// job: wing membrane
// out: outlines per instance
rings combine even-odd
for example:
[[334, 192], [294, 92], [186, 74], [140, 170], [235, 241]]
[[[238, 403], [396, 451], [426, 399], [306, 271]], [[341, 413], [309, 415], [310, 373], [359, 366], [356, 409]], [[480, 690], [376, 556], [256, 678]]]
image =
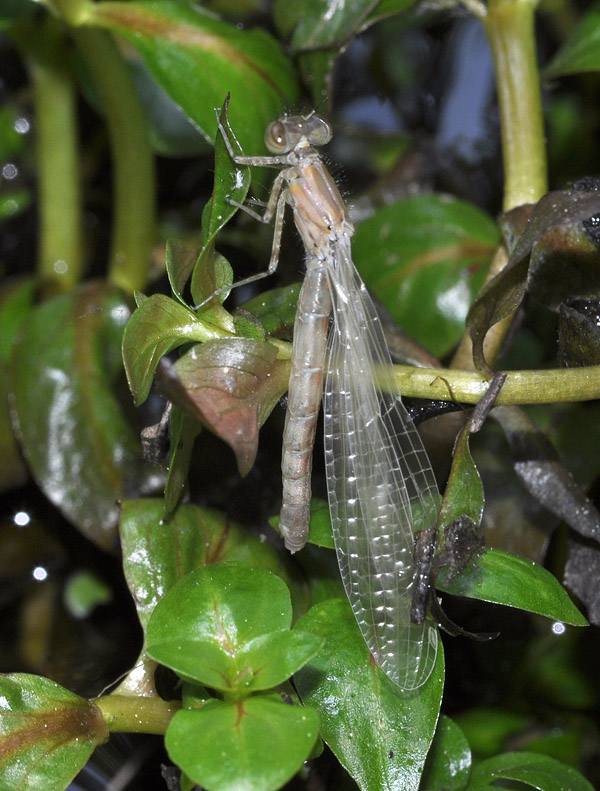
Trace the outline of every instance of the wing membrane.
[[437, 651], [437, 630], [431, 623], [411, 624], [410, 614], [414, 566], [413, 561], [414, 533], [435, 524], [440, 500], [434, 476], [420, 437], [398, 396], [383, 393], [377, 384], [377, 374], [391, 361], [376, 310], [363, 282], [351, 261], [349, 240], [338, 246], [337, 259], [327, 267], [334, 308], [328, 346], [328, 371], [324, 391], [325, 451], [330, 510], [338, 560], [345, 589], [364, 639], [378, 664], [397, 685], [406, 690], [416, 689], [426, 681], [432, 671]]

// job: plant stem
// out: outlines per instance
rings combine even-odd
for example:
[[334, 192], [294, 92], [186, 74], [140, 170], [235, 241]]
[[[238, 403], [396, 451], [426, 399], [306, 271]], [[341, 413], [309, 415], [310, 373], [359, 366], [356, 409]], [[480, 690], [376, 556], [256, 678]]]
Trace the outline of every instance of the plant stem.
[[[535, 30], [535, 0], [489, 0], [487, 13], [480, 17], [484, 24], [494, 58], [501, 123], [502, 150], [505, 181], [503, 207], [505, 211], [526, 203], [536, 203], [547, 191], [547, 168], [540, 81], [536, 57]], [[486, 337], [484, 350], [486, 359], [491, 366], [500, 351], [512, 320], [511, 316], [492, 326]], [[452, 361], [452, 368], [473, 369], [470, 338], [465, 335]], [[507, 251], [502, 244], [494, 256], [486, 282], [500, 272], [507, 262]]]
[[73, 30], [73, 36], [101, 98], [110, 137], [115, 190], [113, 238], [108, 277], [111, 282], [129, 292], [145, 289], [149, 272], [151, 246], [154, 239], [155, 191], [154, 163], [147, 131], [147, 123], [127, 66], [109, 34], [103, 31], [79, 28]]
[[110, 732], [121, 732], [144, 733], [164, 735], [173, 716], [181, 707], [181, 703], [177, 701], [167, 702], [158, 697], [133, 697], [113, 694], [102, 697], [93, 701], [101, 710]]
[[82, 271], [82, 218], [79, 162], [80, 158], [77, 136], [76, 95], [74, 81], [69, 67], [63, 27], [50, 16], [42, 20], [26, 21], [14, 26], [11, 32], [28, 68], [33, 90], [36, 131], [35, 144], [38, 178], [39, 227], [38, 274], [51, 291], [68, 291], [80, 280]]
[[[581, 368], [519, 371], [509, 371], [495, 403], [499, 405], [567, 402], [582, 401], [600, 398], [600, 366], [579, 367]], [[395, 366], [394, 386], [405, 396], [475, 404], [485, 394], [490, 382], [477, 372], [467, 370], [429, 369], [406, 366]]]

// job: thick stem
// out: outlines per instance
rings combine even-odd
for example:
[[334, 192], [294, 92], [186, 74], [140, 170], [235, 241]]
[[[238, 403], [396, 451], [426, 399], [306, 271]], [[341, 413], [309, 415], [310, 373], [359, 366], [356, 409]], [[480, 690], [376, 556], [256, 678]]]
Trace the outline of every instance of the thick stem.
[[132, 697], [112, 694], [102, 697], [93, 701], [101, 710], [110, 732], [146, 733], [164, 735], [173, 716], [181, 707], [180, 702], [176, 701], [167, 702], [158, 697]]
[[69, 66], [63, 27], [53, 19], [49, 17], [41, 21], [26, 22], [14, 27], [12, 33], [28, 67], [33, 89], [35, 124], [35, 146], [38, 181], [39, 232], [38, 273], [51, 291], [68, 291], [80, 280], [82, 272], [82, 212], [79, 162], [80, 158], [77, 136], [76, 95], [74, 81]]
[[[495, 402], [499, 405], [568, 402], [591, 400], [600, 398], [600, 366], [580, 367], [582, 368], [518, 371], [509, 371], [503, 386]], [[406, 366], [395, 366], [394, 387], [405, 396], [475, 404], [483, 396], [490, 384], [489, 380], [479, 373], [466, 370], [429, 369]]]
[[[535, 26], [536, 1], [532, 0], [490, 0], [487, 13], [481, 17], [487, 32], [494, 60], [500, 113], [503, 162], [505, 180], [503, 206], [505, 211], [525, 203], [536, 203], [547, 191], [547, 168], [540, 81], [536, 57]], [[511, 315], [491, 328], [485, 342], [485, 359], [492, 365], [501, 349], [512, 320]], [[451, 368], [473, 369], [470, 338], [465, 336], [455, 354]], [[507, 262], [506, 250], [502, 244], [494, 257], [486, 282], [498, 273]]]
[[531, 0], [490, 0], [484, 23], [494, 58], [501, 123], [502, 146], [505, 182], [503, 207], [505, 211], [525, 203], [536, 203], [547, 191], [547, 168], [539, 70], [537, 65], [535, 37], [535, 11], [536, 3]]
[[115, 44], [107, 32], [76, 27], [73, 31], [73, 36], [101, 98], [110, 137], [115, 190], [113, 239], [109, 270], [109, 280], [129, 292], [144, 289], [147, 283], [151, 247], [154, 237], [155, 191], [154, 163], [143, 110], [134, 88], [130, 73]]

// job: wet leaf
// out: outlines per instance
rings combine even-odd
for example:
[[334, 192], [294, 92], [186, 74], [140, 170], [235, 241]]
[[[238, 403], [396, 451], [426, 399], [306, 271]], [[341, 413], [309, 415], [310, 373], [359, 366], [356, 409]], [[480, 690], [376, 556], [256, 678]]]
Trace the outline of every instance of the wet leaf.
[[123, 359], [130, 389], [137, 405], [143, 403], [148, 396], [157, 367], [162, 357], [179, 346], [195, 341], [207, 341], [227, 334], [223, 329], [202, 320], [193, 310], [162, 294], [155, 294], [141, 302], [127, 323], [123, 337]]
[[488, 759], [476, 765], [473, 769], [467, 791], [487, 791], [497, 787], [499, 783], [506, 787], [506, 780], [512, 780], [521, 785], [541, 791], [593, 791], [591, 784], [575, 769], [547, 756], [532, 752], [522, 752], [504, 753]]
[[243, 306], [245, 310], [253, 314], [260, 322], [267, 333], [275, 337], [291, 338], [294, 324], [298, 297], [302, 283], [296, 283], [289, 286], [270, 290], [246, 302]]
[[565, 522], [582, 535], [598, 540], [600, 536], [600, 514], [594, 505], [588, 498], [561, 461], [552, 444], [523, 410], [517, 407], [498, 407], [493, 410], [492, 414], [502, 427], [514, 458], [514, 469], [527, 491], [552, 513]]
[[600, 70], [600, 8], [596, 4], [579, 22], [565, 43], [544, 70], [544, 75], [547, 79], [576, 73]]
[[273, 695], [257, 695], [235, 702], [211, 701], [202, 708], [178, 712], [170, 723], [166, 736], [166, 746], [170, 757], [194, 781], [202, 787], [224, 791], [274, 791], [286, 783], [302, 766], [315, 744], [319, 731], [318, 717], [314, 711], [305, 707], [287, 705]]
[[444, 195], [423, 195], [412, 197], [380, 209], [358, 227], [353, 242], [353, 255], [358, 268], [367, 284], [384, 303], [396, 322], [412, 337], [438, 357], [449, 352], [464, 332], [464, 321], [471, 302], [483, 282], [486, 266], [499, 239], [499, 232], [494, 222], [485, 214], [466, 202]]
[[570, 367], [596, 365], [600, 365], [600, 303], [594, 299], [587, 301], [576, 301], [570, 304], [561, 304], [559, 314], [558, 347], [558, 361], [561, 366]]
[[247, 30], [220, 20], [200, 7], [166, 0], [148, 0], [148, 2], [106, 2], [86, 7], [86, 23], [105, 27], [127, 39], [141, 54], [149, 70], [159, 84], [200, 130], [208, 141], [214, 141], [217, 127], [214, 109], [221, 106], [227, 93], [232, 95], [231, 123], [246, 150], [254, 152], [262, 151], [264, 130], [269, 122], [279, 115], [284, 105], [293, 105], [299, 94], [293, 67], [280, 46], [270, 35], [259, 29]]
[[584, 626], [588, 623], [572, 602], [564, 589], [552, 574], [541, 567], [522, 557], [498, 550], [489, 549], [477, 561], [477, 566], [471, 566], [451, 582], [447, 582], [444, 569], [436, 580], [436, 587], [443, 592], [518, 608], [575, 626]]
[[27, 468], [23, 461], [14, 433], [9, 411], [9, 367], [13, 346], [23, 324], [33, 309], [36, 285], [32, 279], [21, 283], [9, 284], [0, 295], [0, 491], [7, 491], [24, 483], [27, 478]]
[[96, 705], [70, 692], [49, 679], [21, 673], [0, 676], [0, 787], [7, 789], [19, 789], [23, 791], [63, 791], [85, 764], [96, 746], [108, 740], [108, 731], [101, 712]]
[[314, 606], [298, 623], [297, 628], [313, 633], [325, 639], [325, 645], [310, 662], [295, 675], [295, 681], [302, 700], [319, 711], [322, 737], [363, 791], [397, 788], [417, 788], [428, 751], [434, 736], [442, 694], [444, 674], [443, 653], [440, 644], [436, 665], [428, 681], [415, 693], [403, 694], [375, 664], [361, 635], [346, 598], [329, 600]]
[[419, 787], [420, 791], [462, 791], [467, 784], [471, 766], [471, 752], [467, 739], [459, 726], [447, 716], [441, 715], [426, 763], [422, 782]]
[[467, 328], [473, 342], [473, 358], [478, 370], [490, 372], [483, 353], [484, 339], [490, 327], [515, 311], [521, 303], [526, 289], [528, 270], [528, 257], [540, 242], [544, 248], [544, 238], [550, 240], [553, 234], [561, 234], [571, 228], [576, 228], [582, 221], [600, 212], [600, 192], [572, 190], [547, 193], [536, 205], [524, 230], [511, 252], [506, 266], [481, 289], [466, 318]]
[[600, 546], [595, 543], [582, 541], [578, 538], [568, 540], [567, 553], [567, 560], [565, 565], [563, 581], [566, 587], [585, 605], [590, 623], [600, 626]]
[[283, 579], [291, 587], [295, 597], [295, 607], [301, 603], [300, 591], [293, 583], [286, 571], [286, 567], [273, 546], [243, 531], [241, 527], [217, 511], [187, 504], [181, 505], [169, 520], [164, 518], [164, 505], [161, 499], [125, 500], [122, 506], [120, 530], [126, 580], [134, 599], [141, 624], [146, 627], [149, 616], [161, 597], [179, 580], [196, 568], [221, 561], [244, 561], [255, 566], [268, 569]]
[[157, 383], [162, 393], [180, 407], [198, 419], [210, 430], [230, 445], [235, 454], [240, 474], [245, 475], [253, 465], [258, 445], [258, 430], [287, 388], [289, 377], [289, 361], [277, 361], [277, 348], [270, 344], [242, 338], [206, 343], [194, 347], [176, 362], [173, 373], [161, 376]]
[[198, 255], [198, 251], [190, 247], [177, 239], [168, 239], [166, 246], [166, 269], [169, 281], [174, 297], [183, 305], [187, 308], [187, 301], [182, 297], [183, 291], [192, 271]]
[[13, 353], [12, 368], [16, 415], [22, 444], [34, 477], [48, 498], [91, 540], [106, 549], [111, 547], [116, 536], [119, 501], [128, 494], [134, 494], [160, 485], [160, 475], [142, 460], [138, 430], [127, 421], [116, 394], [116, 387], [122, 375], [120, 347], [124, 323], [129, 315], [129, 309], [121, 294], [99, 283], [91, 283], [39, 305], [31, 314]]

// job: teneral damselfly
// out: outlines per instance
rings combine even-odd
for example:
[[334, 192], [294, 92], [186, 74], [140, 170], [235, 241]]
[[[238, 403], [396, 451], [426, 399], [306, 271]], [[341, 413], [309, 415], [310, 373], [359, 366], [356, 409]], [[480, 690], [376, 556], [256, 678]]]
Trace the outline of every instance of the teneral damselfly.
[[[327, 121], [314, 113], [307, 116], [283, 116], [266, 128], [265, 143], [272, 157], [236, 156], [224, 126], [219, 126], [232, 160], [241, 165], [280, 167], [264, 215], [243, 207], [263, 223], [275, 219], [274, 239], [269, 271], [252, 279], [272, 273], [277, 265], [285, 204], [290, 206], [306, 252], [306, 274], [298, 302], [293, 341], [292, 362], [282, 456], [283, 494], [280, 527], [287, 548], [294, 552], [304, 547], [308, 534], [312, 456], [317, 417], [323, 392], [326, 471], [330, 511], [339, 566], [346, 593], [363, 636], [375, 660], [393, 682], [406, 691], [420, 687], [431, 674], [437, 650], [437, 629], [429, 622], [414, 624], [410, 617], [414, 567], [413, 559], [414, 533], [435, 525], [440, 501], [435, 479], [419, 434], [397, 394], [380, 385], [383, 371], [389, 370], [392, 363], [376, 309], [351, 259], [351, 237], [354, 231], [341, 195], [315, 147], [328, 143], [333, 133]], [[329, 315], [334, 319], [328, 334]]]

